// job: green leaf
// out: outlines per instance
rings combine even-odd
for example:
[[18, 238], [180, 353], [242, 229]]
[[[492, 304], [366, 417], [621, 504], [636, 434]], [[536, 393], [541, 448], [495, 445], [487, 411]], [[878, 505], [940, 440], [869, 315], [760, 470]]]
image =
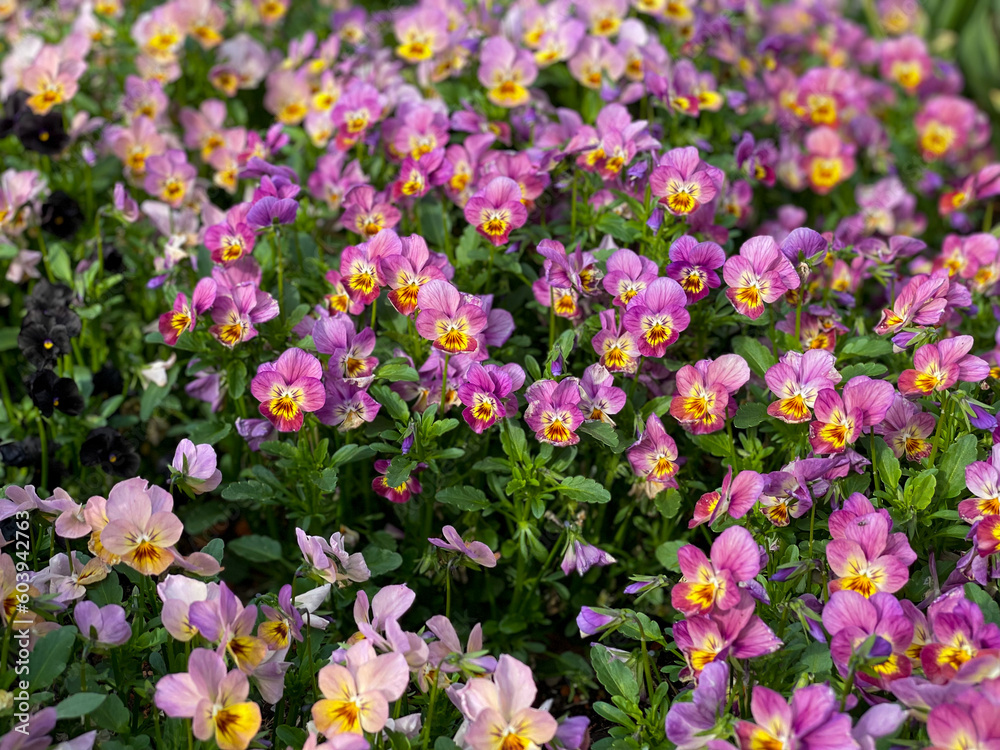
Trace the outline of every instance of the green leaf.
[[282, 559], [282, 551], [280, 542], [272, 538], [260, 535], [252, 534], [245, 536], [237, 537], [228, 543], [228, 550], [251, 562], [271, 562]]
[[155, 410], [170, 392], [170, 383], [163, 386], [151, 384], [144, 390], [140, 402], [140, 418], [143, 422], [149, 420]]
[[413, 367], [405, 363], [387, 363], [379, 367], [375, 372], [375, 377], [387, 380], [391, 382], [415, 382], [419, 381], [419, 375]]
[[728, 457], [732, 455], [733, 445], [727, 434], [721, 432], [717, 433], [704, 435], [692, 435], [688, 437], [702, 450], [716, 457]]
[[117, 575], [106, 578], [98, 584], [88, 588], [88, 598], [99, 606], [105, 606], [109, 604], [115, 604], [120, 605], [124, 597], [124, 592], [122, 587], [119, 582]]
[[111, 694], [90, 716], [99, 727], [119, 734], [127, 732], [130, 715], [119, 696]]
[[904, 489], [904, 500], [916, 510], [922, 510], [928, 507], [935, 494], [936, 486], [936, 470], [926, 470], [910, 478], [907, 482]]
[[460, 750], [459, 746], [450, 738], [445, 736], [441, 736], [436, 739], [434, 745], [434, 750]]
[[743, 404], [739, 407], [734, 419], [734, 426], [740, 429], [744, 429], [757, 426], [767, 417], [767, 405], [760, 403], [752, 402]]
[[374, 545], [370, 545], [364, 549], [362, 554], [366, 564], [370, 571], [372, 576], [378, 576], [397, 569], [403, 564], [403, 557], [396, 552]]
[[399, 455], [392, 459], [385, 478], [389, 487], [394, 488], [399, 486], [406, 482], [414, 468], [416, 468], [417, 462], [410, 460], [406, 456]]
[[406, 423], [409, 418], [409, 408], [403, 399], [396, 393], [384, 385], [372, 385], [369, 389], [369, 393], [383, 406], [391, 417], [397, 421]]
[[966, 434], [953, 443], [945, 453], [941, 462], [937, 485], [939, 498], [946, 499], [955, 497], [965, 489], [965, 470], [967, 466], [975, 461], [977, 457], [977, 440], [974, 435]]
[[501, 443], [504, 451], [509, 458], [514, 462], [521, 463], [527, 455], [527, 443], [524, 430], [516, 423], [508, 421], [501, 433]]
[[668, 541], [661, 544], [656, 548], [655, 554], [657, 559], [666, 569], [676, 573], [680, 573], [680, 568], [678, 558], [678, 553], [679, 549], [687, 544], [686, 541]]
[[825, 675], [832, 673], [833, 665], [829, 647], [826, 643], [813, 642], [807, 646], [799, 661], [802, 669], [814, 675]]
[[266, 500], [274, 497], [274, 491], [272, 487], [258, 480], [249, 480], [247, 481], [233, 482], [226, 486], [222, 492], [222, 498], [229, 500]]
[[331, 458], [331, 467], [337, 467], [357, 461], [365, 460], [375, 455], [376, 451], [369, 446], [363, 446], [354, 443], [343, 446], [335, 452]]
[[240, 399], [244, 395], [248, 379], [247, 369], [245, 365], [242, 361], [237, 360], [230, 365], [228, 372], [228, 382], [229, 396], [235, 399]]
[[108, 698], [107, 694], [83, 692], [71, 695], [62, 701], [56, 707], [58, 720], [78, 718], [89, 715], [99, 707]]
[[276, 735], [282, 746], [300, 748], [302, 747], [308, 738], [308, 734], [305, 730], [287, 725], [281, 725], [276, 728]]
[[33, 692], [40, 687], [50, 688], [58, 677], [64, 672], [73, 650], [77, 629], [71, 626], [65, 626], [50, 633], [39, 640], [30, 658], [30, 687]]
[[333, 467], [325, 469], [321, 472], [313, 476], [313, 483], [325, 492], [333, 492], [337, 487], [339, 472]]
[[745, 336], [738, 336], [732, 340], [732, 348], [735, 353], [740, 355], [747, 363], [753, 372], [763, 378], [768, 369], [776, 363], [773, 353], [756, 339]]
[[586, 422], [580, 426], [578, 431], [590, 436], [599, 442], [613, 449], [617, 448], [619, 444], [618, 436], [613, 427], [605, 422], [596, 421]]
[[878, 363], [867, 362], [849, 365], [840, 371], [844, 382], [848, 381], [852, 378], [860, 375], [864, 375], [870, 377], [878, 377], [886, 373], [888, 369], [885, 365]]
[[976, 603], [982, 611], [985, 621], [1000, 626], [1000, 607], [995, 598], [986, 592], [979, 586], [973, 583], [967, 583], [965, 586], [966, 597]]
[[639, 696], [639, 686], [631, 670], [621, 661], [610, 653], [607, 648], [599, 644], [593, 644], [591, 651], [591, 661], [598, 679], [611, 696], [620, 696], [633, 703], [637, 703]]
[[664, 518], [668, 520], [676, 517], [680, 509], [681, 501], [680, 493], [675, 488], [669, 488], [658, 493], [654, 499], [654, 503], [657, 509]]
[[201, 551], [211, 556], [221, 565], [224, 553], [225, 543], [221, 538], [215, 538], [210, 541], [203, 547]]
[[610, 234], [613, 238], [626, 245], [630, 245], [636, 241], [641, 235], [641, 231], [628, 222], [618, 214], [610, 211], [602, 214], [595, 224], [597, 231], [602, 234]]
[[581, 476], [565, 477], [555, 489], [567, 498], [578, 502], [603, 504], [610, 501], [611, 497], [609, 490], [595, 480]]
[[854, 356], [862, 356], [867, 358], [871, 358], [891, 353], [892, 351], [892, 344], [890, 340], [873, 337], [849, 337], [840, 353], [839, 357]]
[[481, 510], [488, 508], [490, 504], [485, 494], [482, 490], [466, 485], [443, 488], [436, 496], [437, 501], [464, 511]]
[[293, 444], [279, 440], [272, 440], [262, 442], [259, 449], [265, 452], [282, 458], [293, 459], [297, 456], [297, 448]]
[[900, 462], [882, 438], [876, 436], [874, 440], [875, 446], [875, 465], [879, 478], [884, 486], [891, 491], [898, 487], [901, 476]]

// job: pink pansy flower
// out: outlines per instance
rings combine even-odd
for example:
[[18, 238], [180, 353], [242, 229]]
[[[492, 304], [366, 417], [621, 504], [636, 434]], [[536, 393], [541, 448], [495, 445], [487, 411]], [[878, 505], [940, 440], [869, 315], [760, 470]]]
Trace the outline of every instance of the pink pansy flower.
[[295, 348], [284, 351], [276, 361], [261, 364], [250, 385], [251, 394], [260, 402], [259, 411], [281, 432], [297, 431], [303, 426], [304, 414], [322, 408], [327, 398], [322, 383], [322, 367], [318, 359], [304, 350]]
[[735, 403], [732, 397], [750, 378], [750, 369], [741, 356], [734, 354], [725, 354], [714, 360], [701, 360], [693, 365], [685, 365], [676, 374], [676, 392], [670, 404], [670, 413], [686, 431], [696, 434], [706, 434], [722, 429], [730, 412], [735, 413]]
[[986, 622], [981, 606], [965, 598], [964, 588], [959, 587], [939, 598], [928, 609], [927, 621], [930, 627], [931, 640], [921, 650], [919, 655], [920, 663], [927, 678], [935, 684], [946, 684], [956, 677], [962, 665], [974, 659], [985, 649], [994, 650], [1000, 648], [1000, 627], [993, 623]]
[[100, 543], [106, 550], [143, 575], [159, 575], [175, 562], [178, 556], [173, 547], [183, 534], [183, 525], [172, 511], [173, 501], [167, 491], [155, 486], [150, 486], [141, 477], [117, 483], [109, 493], [104, 514], [108, 520], [100, 531]]
[[429, 542], [436, 547], [447, 550], [457, 552], [484, 567], [491, 568], [495, 567], [500, 554], [492, 552], [486, 544], [476, 541], [465, 542], [453, 526], [446, 525], [441, 529], [444, 539], [436, 538], [428, 538]]
[[789, 704], [781, 694], [760, 685], [754, 685], [751, 702], [751, 711], [754, 721], [740, 721], [736, 728], [741, 750], [775, 747], [794, 747], [800, 750], [859, 750], [860, 746], [851, 735], [852, 723], [850, 715], [838, 711], [838, 698], [831, 687], [825, 684], [814, 684], [796, 690]]
[[910, 93], [914, 92], [927, 77], [931, 76], [933, 64], [924, 41], [915, 35], [907, 35], [896, 39], [886, 40], [882, 43], [880, 53], [880, 74], [883, 79], [895, 81]]
[[802, 167], [814, 192], [820, 195], [825, 195], [842, 182], [851, 177], [855, 169], [854, 146], [843, 141], [834, 129], [827, 127], [820, 127], [810, 131], [805, 141], [807, 153], [804, 157]]
[[823, 609], [822, 615], [824, 628], [833, 637], [829, 648], [840, 673], [846, 677], [849, 672], [849, 662], [859, 646], [869, 637], [873, 635], [891, 645], [891, 651], [882, 662], [873, 666], [875, 677], [859, 670], [855, 677], [859, 682], [885, 689], [891, 681], [909, 676], [912, 671], [912, 664], [906, 653], [913, 640], [914, 626], [895, 597], [888, 593], [876, 593], [869, 598], [851, 590], [841, 590], [833, 593]]
[[339, 210], [345, 197], [355, 187], [366, 182], [359, 162], [355, 160], [345, 165], [345, 155], [339, 152], [324, 154], [317, 159], [315, 171], [307, 178], [307, 186], [311, 195], [318, 200], [323, 202], [334, 212]]
[[815, 400], [815, 420], [810, 425], [810, 443], [816, 455], [842, 452], [859, 438], [864, 427], [873, 427], [881, 423], [893, 402], [895, 392], [891, 384], [885, 381], [872, 379], [866, 376], [857, 376], [846, 383], [841, 396], [832, 389], [821, 390]]
[[607, 261], [607, 272], [602, 280], [603, 287], [613, 298], [614, 306], [627, 306], [635, 296], [644, 292], [648, 285], [657, 278], [658, 270], [655, 262], [628, 249], [619, 249], [614, 252]]
[[929, 456], [932, 449], [931, 437], [936, 424], [936, 418], [931, 414], [921, 411], [919, 407], [901, 395], [896, 394], [892, 405], [886, 413], [883, 423], [874, 427], [875, 433], [883, 436], [887, 444], [898, 459], [905, 456], [908, 461], [918, 462]]
[[420, 287], [417, 297], [417, 305], [420, 310], [415, 322], [416, 330], [423, 338], [432, 342], [434, 347], [449, 354], [477, 351], [479, 343], [476, 337], [487, 325], [487, 316], [479, 305], [464, 303], [460, 292], [449, 282], [435, 278]]
[[842, 538], [836, 538], [827, 545], [826, 552], [830, 568], [837, 578], [830, 581], [829, 588], [831, 592], [842, 590], [855, 591], [867, 598], [878, 592], [894, 593], [904, 586], [909, 578], [908, 565], [895, 548], [889, 548], [890, 538], [890, 523], [880, 513], [871, 513], [858, 517], [845, 527]]
[[524, 416], [529, 427], [535, 431], [535, 438], [542, 442], [558, 446], [574, 445], [580, 441], [576, 429], [585, 421], [580, 409], [581, 399], [579, 383], [575, 378], [567, 378], [559, 382], [552, 380], [540, 380], [530, 385], [525, 394], [528, 404]]
[[761, 562], [758, 547], [749, 531], [739, 525], [727, 529], [712, 543], [710, 558], [694, 545], [685, 545], [678, 550], [678, 559], [683, 577], [671, 590], [671, 602], [674, 608], [687, 615], [707, 613], [715, 608], [725, 610], [736, 606], [741, 598], [741, 585], [752, 580], [761, 572]]
[[[965, 468], [966, 486], [975, 497], [961, 501], [958, 506], [958, 511], [961, 518], [970, 524], [992, 516], [1000, 516], [1000, 472], [993, 461], [988, 462], [977, 461], [970, 464]], [[999, 449], [995, 448], [993, 455], [996, 456]]]
[[713, 199], [719, 190], [724, 178], [721, 171], [702, 162], [697, 148], [690, 146], [671, 150], [661, 156], [659, 164], [651, 173], [649, 182], [652, 193], [669, 212], [678, 216], [687, 216]]
[[[473, 626], [469, 634], [466, 647], [463, 648], [453, 625], [447, 618], [441, 615], [435, 615], [426, 622], [427, 629], [439, 639], [429, 643], [428, 664], [446, 674], [461, 672], [472, 675], [494, 672], [498, 661], [483, 650], [482, 626], [478, 623]], [[480, 657], [475, 654], [485, 654]]]
[[193, 330], [197, 323], [197, 316], [209, 309], [216, 303], [217, 285], [213, 278], [207, 277], [200, 280], [195, 287], [190, 306], [187, 297], [184, 293], [178, 293], [171, 311], [164, 313], [160, 316], [158, 326], [165, 343], [169, 346], [175, 345], [179, 336], [187, 330]]
[[321, 423], [337, 427], [342, 432], [347, 432], [375, 419], [381, 407], [362, 387], [351, 382], [327, 376], [324, 384], [325, 392], [325, 403], [315, 413]]
[[594, 420], [603, 422], [615, 426], [611, 416], [618, 413], [625, 406], [627, 399], [626, 392], [622, 389], [614, 386], [614, 379], [610, 372], [603, 366], [599, 364], [594, 364], [587, 367], [580, 382], [580, 387], [582, 399], [580, 407], [585, 419], [589, 421]]
[[358, 386], [366, 387], [374, 377], [374, 371], [379, 361], [377, 357], [370, 356], [376, 344], [376, 335], [369, 326], [359, 332], [355, 332], [355, 322], [345, 315], [338, 315], [318, 319], [311, 332], [318, 353], [331, 355], [326, 369], [330, 375]]
[[324, 537], [307, 535], [301, 528], [296, 528], [296, 539], [304, 559], [314, 573], [327, 582], [343, 587], [352, 582], [361, 583], [368, 580], [371, 574], [361, 553], [347, 553], [343, 533], [335, 532], [328, 541]]
[[365, 639], [347, 649], [345, 665], [329, 664], [319, 671], [319, 688], [324, 697], [312, 706], [312, 715], [318, 730], [328, 736], [346, 733], [380, 733], [389, 718], [389, 704], [402, 696], [409, 682], [410, 673], [405, 658], [399, 653], [376, 654], [372, 645]]
[[380, 293], [381, 287], [385, 285], [385, 279], [380, 268], [381, 261], [386, 258], [400, 254], [402, 250], [401, 240], [394, 231], [387, 229], [378, 233], [370, 240], [360, 245], [346, 247], [341, 255], [340, 266], [340, 274], [352, 299], [367, 305], [377, 299]]
[[45, 45], [25, 72], [21, 81], [21, 88], [30, 95], [26, 103], [37, 116], [47, 114], [53, 107], [67, 102], [72, 99], [78, 89], [78, 81], [87, 68], [86, 63], [79, 59], [61, 54], [57, 47]]
[[380, 262], [380, 269], [391, 290], [388, 295], [390, 302], [400, 314], [410, 315], [417, 309], [418, 295], [422, 286], [432, 280], [445, 280], [444, 274], [431, 257], [425, 240], [417, 234], [402, 238], [402, 253], [383, 257]]
[[408, 62], [417, 63], [430, 59], [448, 45], [448, 16], [438, 8], [428, 5], [415, 7], [397, 16], [392, 28], [399, 43], [395, 50], [397, 55]]
[[958, 381], [969, 382], [979, 382], [989, 377], [990, 368], [986, 361], [978, 357], [968, 354], [975, 342], [972, 336], [963, 335], [919, 347], [914, 354], [914, 369], [907, 369], [900, 374], [898, 384], [900, 393], [909, 398], [914, 398], [936, 392], [948, 390]]
[[499, 659], [491, 679], [479, 677], [471, 679], [456, 695], [456, 702], [469, 724], [464, 741], [474, 750], [492, 750], [503, 745], [511, 747], [540, 747], [554, 737], [558, 727], [556, 720], [546, 711], [532, 708], [536, 693], [535, 681], [529, 667], [505, 653]]
[[933, 744], [930, 750], [963, 750], [975, 748], [990, 750], [1000, 744], [1000, 724], [995, 703], [985, 698], [976, 701], [947, 703], [942, 703], [931, 708], [927, 718], [927, 731], [929, 739]]
[[171, 467], [178, 481], [196, 495], [213, 491], [221, 482], [222, 474], [217, 468], [217, 458], [215, 449], [209, 444], [202, 444], [196, 445], [190, 440], [186, 438], [181, 440], [176, 449]]
[[219, 644], [219, 653], [229, 655], [241, 671], [251, 675], [267, 656], [267, 647], [264, 641], [253, 634], [257, 616], [257, 605], [245, 606], [223, 582], [219, 587], [219, 597], [192, 602], [189, 609], [190, 624], [208, 641]]
[[507, 242], [511, 231], [524, 225], [527, 220], [527, 211], [522, 202], [522, 192], [517, 183], [508, 177], [496, 176], [471, 197], [465, 206], [464, 213], [466, 220], [475, 227], [477, 231], [495, 246], [503, 245]]
[[353, 81], [345, 90], [332, 109], [330, 117], [336, 130], [336, 147], [342, 152], [349, 150], [365, 135], [366, 131], [382, 117], [383, 109], [379, 92], [373, 85], [360, 81]]
[[387, 477], [391, 462], [385, 458], [375, 461], [373, 468], [380, 474], [372, 482], [372, 488], [375, 493], [394, 503], [405, 503], [414, 495], [420, 494], [422, 488], [415, 471], [409, 475], [403, 483], [394, 487], [388, 484]]
[[464, 406], [463, 417], [476, 434], [481, 434], [501, 419], [516, 414], [519, 401], [514, 393], [524, 385], [525, 375], [520, 366], [513, 364], [503, 366], [474, 364], [466, 374], [466, 380], [458, 389], [458, 397]]
[[672, 243], [669, 253], [670, 261], [665, 270], [666, 275], [679, 283], [686, 295], [689, 305], [707, 296], [711, 290], [719, 287], [721, 283], [715, 270], [723, 266], [726, 260], [724, 250], [714, 242], [699, 242], [689, 235], [683, 235]]
[[401, 212], [370, 185], [362, 185], [354, 188], [348, 193], [344, 203], [344, 213], [340, 220], [341, 226], [369, 240], [384, 229], [393, 229], [401, 219]]
[[101, 607], [90, 601], [82, 601], [74, 607], [73, 616], [82, 636], [99, 647], [105, 648], [122, 645], [131, 638], [132, 630], [126, 619], [125, 609], [118, 605], [111, 604]]
[[534, 81], [537, 76], [537, 69], [532, 55], [529, 50], [517, 48], [504, 37], [496, 36], [486, 40], [481, 47], [478, 79], [487, 90], [487, 95], [492, 103], [502, 107], [513, 108], [527, 103], [530, 99], [528, 88]]
[[256, 235], [252, 227], [246, 223], [246, 216], [251, 207], [251, 203], [241, 203], [229, 209], [224, 223], [212, 225], [205, 231], [204, 244], [211, 252], [212, 260], [216, 263], [228, 264], [239, 260], [246, 255], [252, 253], [255, 245]]
[[219, 585], [215, 583], [208, 584], [189, 577], [178, 575], [168, 575], [163, 581], [157, 584], [157, 592], [163, 604], [161, 615], [163, 626], [174, 639], [184, 642], [188, 642], [198, 635], [198, 629], [190, 621], [190, 607], [194, 602], [219, 599]]
[[348, 292], [338, 269], [330, 269], [325, 276], [326, 281], [333, 286], [333, 292], [323, 296], [326, 303], [326, 311], [330, 316], [339, 313], [349, 313], [356, 316], [365, 310], [365, 305], [362, 301], [353, 299]]
[[608, 82], [613, 84], [621, 78], [625, 71], [626, 61], [624, 57], [606, 38], [589, 36], [584, 38], [569, 61], [568, 67], [574, 78], [587, 88], [599, 90]]
[[724, 478], [721, 490], [707, 493], [700, 498], [696, 504], [693, 517], [688, 526], [693, 528], [706, 522], [712, 524], [720, 517], [726, 514], [738, 520], [747, 514], [760, 497], [765, 488], [766, 480], [764, 476], [754, 471], [742, 471], [733, 478], [733, 467], [730, 466]]
[[649, 415], [641, 439], [630, 448], [627, 455], [635, 475], [646, 481], [655, 483], [665, 488], [677, 488], [677, 483], [673, 478], [679, 468], [677, 463], [678, 453], [676, 443], [666, 432], [659, 417], [654, 413]]
[[605, 551], [595, 546], [575, 538], [567, 547], [560, 566], [564, 574], [568, 576], [575, 570], [582, 578], [593, 566], [604, 567], [615, 563], [616, 559]]
[[725, 263], [723, 273], [724, 279], [728, 287], [726, 293], [737, 312], [755, 320], [761, 316], [766, 305], [778, 300], [786, 291], [799, 288], [800, 279], [793, 266], [781, 252], [776, 242], [771, 237], [759, 236], [749, 240], [742, 245], [739, 255], [730, 257]]
[[783, 354], [778, 363], [769, 368], [765, 375], [765, 381], [768, 387], [779, 399], [768, 406], [768, 414], [790, 424], [806, 422], [811, 419], [811, 412], [820, 391], [833, 388], [842, 379], [835, 366], [835, 355], [823, 349], [811, 349], [801, 353], [792, 351]]
[[179, 208], [194, 186], [194, 181], [197, 174], [196, 168], [188, 163], [186, 152], [178, 149], [169, 149], [164, 154], [151, 156], [145, 163], [145, 173], [144, 186], [147, 192], [159, 198], [173, 208]]
[[199, 648], [192, 652], [188, 662], [188, 672], [166, 675], [157, 682], [154, 699], [157, 707], [171, 717], [193, 719], [193, 734], [201, 741], [215, 740], [221, 750], [245, 750], [254, 738], [261, 724], [260, 707], [253, 701], [247, 700], [249, 693], [249, 683], [246, 675], [238, 670], [227, 671], [221, 656], [208, 649]]
[[545, 258], [545, 278], [550, 285], [559, 288], [571, 288], [582, 294], [593, 295], [598, 292], [597, 284], [603, 277], [597, 265], [596, 259], [591, 252], [583, 252], [579, 244], [575, 250], [568, 253], [561, 242], [545, 239], [538, 243], [536, 251]]
[[438, 109], [419, 103], [404, 102], [396, 111], [396, 116], [392, 121], [391, 151], [396, 154], [407, 155], [415, 161], [420, 161], [423, 156], [436, 152], [440, 153], [448, 138], [448, 120], [445, 114]]
[[723, 662], [730, 656], [739, 659], [748, 659], [774, 652], [780, 648], [782, 643], [765, 623], [754, 613], [755, 601], [747, 591], [741, 590], [738, 604], [726, 610], [715, 609], [706, 615], [693, 615], [674, 625], [674, 637], [677, 645], [684, 655], [691, 674], [697, 678], [708, 663]]
[[913, 120], [918, 134], [919, 145], [925, 159], [931, 161], [941, 158], [958, 156], [964, 152], [969, 144], [970, 135], [978, 140], [977, 133], [983, 129], [978, 126], [984, 117], [970, 101], [958, 96], [940, 95], [929, 98], [923, 105]]
[[685, 293], [678, 283], [672, 279], [660, 277], [652, 281], [643, 293], [629, 304], [623, 316], [623, 325], [637, 339], [639, 351], [644, 356], [658, 358], [663, 356], [668, 346], [675, 342], [682, 331], [686, 329], [690, 321], [690, 316], [685, 307], [687, 300]]
[[257, 336], [255, 325], [273, 319], [279, 312], [277, 301], [250, 282], [244, 282], [234, 287], [220, 289], [212, 310], [212, 317], [215, 324], [209, 330], [221, 343], [230, 348], [236, 345], [250, 340]]
[[918, 275], [911, 278], [898, 294], [891, 309], [884, 309], [880, 321], [874, 329], [879, 335], [898, 332], [903, 328], [911, 325], [924, 326], [936, 326], [940, 321], [948, 304], [947, 295], [949, 287], [948, 274], [944, 271], [939, 271], [929, 275]]
[[633, 373], [637, 369], [640, 353], [635, 336], [621, 325], [614, 308], [600, 311], [599, 317], [602, 327], [592, 340], [592, 345], [596, 353], [600, 354], [600, 364], [611, 372]]

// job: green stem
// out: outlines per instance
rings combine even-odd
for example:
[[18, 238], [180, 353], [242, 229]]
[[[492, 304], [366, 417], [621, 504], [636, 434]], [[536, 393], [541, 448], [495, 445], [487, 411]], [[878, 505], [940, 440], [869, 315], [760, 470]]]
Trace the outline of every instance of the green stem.
[[549, 320], [549, 351], [551, 352], [555, 342], [555, 324], [556, 326], [554, 303], [554, 289], [550, 284], [550, 297]]
[[278, 297], [279, 309], [282, 314], [287, 314], [284, 306], [283, 259], [279, 233], [277, 226], [272, 225], [272, 243], [275, 253], [275, 260], [277, 272]]
[[427, 717], [423, 729], [422, 746], [423, 750], [427, 750], [429, 744], [434, 710], [438, 689], [438, 672], [440, 668], [440, 663], [438, 663], [438, 671], [434, 671], [434, 678], [431, 683]]
[[647, 699], [651, 704], [655, 691], [654, 684], [647, 645], [643, 627], [640, 621], [636, 617], [636, 623], [639, 629], [642, 654], [643, 669], [647, 685]]
[[451, 588], [450, 563], [446, 567], [446, 610], [445, 615], [446, 619], [450, 619], [451, 603]]
[[47, 488], [48, 476], [48, 453], [47, 438], [44, 423], [40, 414], [36, 418], [37, 426], [39, 431], [41, 460], [41, 479], [40, 488]]
[[373, 333], [377, 331], [376, 327], [377, 313], [377, 298], [372, 302], [371, 317], [370, 326], [373, 332]]
[[451, 354], [446, 354], [442, 377], [442, 389], [439, 414], [443, 415], [446, 407], [447, 393], [447, 388], [448, 368]]
[[942, 391], [942, 399], [941, 414], [936, 429], [928, 465], [933, 468], [935, 459], [938, 453], [941, 440], [950, 416], [951, 404], [951, 400], [947, 391]]
[[55, 284], [55, 278], [50, 265], [46, 243], [44, 239], [44, 231], [40, 227], [38, 230], [38, 239], [44, 267], [46, 272], [46, 275], [50, 283]]
[[873, 428], [871, 429], [869, 435], [869, 454], [871, 463], [873, 487], [876, 493], [880, 490], [876, 464], [875, 445], [874, 440], [875, 436]]
[[813, 556], [814, 529], [815, 525], [816, 508], [819, 501], [814, 500], [811, 510], [810, 519], [809, 542], [809, 556], [811, 560]]
[[801, 321], [802, 307], [804, 295], [804, 286], [805, 282], [802, 282], [798, 291], [796, 307], [795, 332], [796, 343], [801, 345]]

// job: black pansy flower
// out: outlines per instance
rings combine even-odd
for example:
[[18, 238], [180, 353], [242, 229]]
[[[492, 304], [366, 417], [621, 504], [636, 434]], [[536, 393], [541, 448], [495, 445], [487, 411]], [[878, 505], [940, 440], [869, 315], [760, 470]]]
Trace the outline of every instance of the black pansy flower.
[[109, 397], [122, 394], [124, 389], [124, 380], [119, 370], [110, 364], [105, 364], [98, 372], [93, 375], [93, 395], [105, 395]]
[[14, 467], [23, 468], [34, 466], [38, 463], [41, 455], [41, 442], [39, 437], [30, 437], [20, 441], [7, 443], [0, 445], [0, 459], [5, 465]]
[[41, 228], [62, 239], [70, 238], [79, 228], [83, 221], [83, 215], [78, 203], [64, 191], [54, 191], [42, 206], [41, 213]]
[[36, 282], [31, 292], [25, 299], [26, 309], [46, 311], [58, 307], [67, 308], [75, 299], [75, 293], [68, 285], [61, 283], [52, 283], [43, 278]]
[[81, 463], [85, 466], [92, 466], [99, 465], [107, 472], [114, 475], [126, 477], [134, 477], [140, 465], [140, 459], [131, 443], [121, 436], [116, 430], [105, 427], [92, 430], [81, 447], [80, 454]]
[[25, 149], [46, 155], [53, 156], [61, 153], [71, 139], [64, 127], [63, 115], [60, 111], [54, 110], [44, 115], [37, 115], [29, 110], [23, 112], [18, 116], [13, 128], [15, 134]]
[[29, 96], [27, 92], [21, 91], [17, 91], [7, 98], [3, 103], [2, 113], [0, 111], [0, 140], [13, 132], [17, 121], [22, 113], [27, 111], [26, 102]]
[[65, 377], [60, 378], [51, 370], [38, 370], [29, 377], [27, 384], [29, 394], [34, 404], [44, 416], [50, 417], [55, 409], [72, 416], [80, 415], [84, 406], [84, 401], [74, 380]]
[[66, 327], [51, 320], [35, 322], [30, 322], [26, 320], [22, 324], [18, 337], [18, 345], [22, 353], [30, 363], [39, 369], [51, 368], [55, 366], [59, 357], [71, 352], [70, 336]]
[[32, 324], [55, 325], [64, 327], [71, 338], [78, 336], [82, 329], [82, 322], [78, 315], [67, 307], [54, 307], [45, 311], [39, 310], [29, 310], [23, 319], [21, 324], [22, 328]]

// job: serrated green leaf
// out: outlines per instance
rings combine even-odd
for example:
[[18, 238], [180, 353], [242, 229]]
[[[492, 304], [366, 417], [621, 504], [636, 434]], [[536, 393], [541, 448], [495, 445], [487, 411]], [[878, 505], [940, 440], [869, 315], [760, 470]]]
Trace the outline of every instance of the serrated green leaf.
[[272, 487], [258, 480], [249, 480], [230, 483], [221, 492], [223, 498], [229, 500], [266, 500], [274, 497], [274, 491]]
[[745, 360], [753, 372], [763, 378], [766, 371], [776, 363], [773, 353], [769, 349], [756, 339], [745, 336], [738, 336], [732, 340], [732, 350]]
[[874, 440], [875, 448], [875, 464], [878, 476], [884, 487], [893, 490], [898, 487], [901, 476], [900, 462], [882, 438], [876, 436]]
[[973, 435], [965, 434], [949, 447], [942, 458], [937, 479], [938, 496], [943, 499], [949, 499], [955, 497], [965, 489], [965, 470], [967, 466], [975, 461], [977, 457], [977, 438]]
[[617, 434], [611, 425], [600, 421], [586, 422], [580, 426], [578, 431], [589, 436], [613, 449], [617, 448], [619, 443]]
[[464, 511], [481, 510], [488, 508], [490, 504], [483, 490], [466, 485], [445, 488], [439, 491], [435, 499], [442, 503]]
[[60, 702], [56, 707], [57, 718], [61, 720], [78, 718], [89, 715], [97, 709], [108, 698], [108, 694], [104, 694], [85, 692], [80, 692], [69, 696]]
[[611, 498], [610, 492], [603, 485], [592, 479], [580, 476], [565, 477], [556, 488], [559, 493], [576, 502], [593, 503], [601, 504], [609, 502]]
[[632, 703], [637, 703], [639, 696], [639, 686], [631, 670], [621, 661], [610, 653], [607, 648], [599, 644], [593, 644], [591, 651], [591, 661], [598, 679], [611, 696], [620, 696]]
[[744, 429], [757, 426], [767, 417], [767, 405], [755, 402], [751, 402], [740, 405], [734, 418], [734, 426], [740, 429]]
[[237, 537], [229, 542], [227, 546], [228, 550], [251, 562], [270, 562], [282, 559], [281, 543], [276, 540], [266, 536], [252, 534], [245, 536]]

